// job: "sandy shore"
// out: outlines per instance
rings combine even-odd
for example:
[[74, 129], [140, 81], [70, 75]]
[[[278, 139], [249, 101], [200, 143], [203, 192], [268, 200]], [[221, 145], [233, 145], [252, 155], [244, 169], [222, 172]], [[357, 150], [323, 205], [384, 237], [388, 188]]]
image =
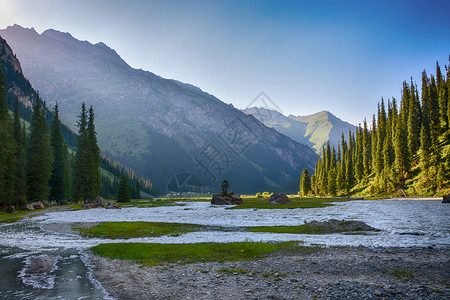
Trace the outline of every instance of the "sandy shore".
[[147, 267], [128, 261], [112, 260], [90, 254], [92, 260], [95, 264], [94, 275], [113, 296], [119, 299], [315, 299], [405, 299], [450, 299], [450, 249], [406, 248], [349, 248], [318, 248], [314, 253], [274, 254], [267, 258], [254, 261], [215, 263], [173, 264], [165, 266]]

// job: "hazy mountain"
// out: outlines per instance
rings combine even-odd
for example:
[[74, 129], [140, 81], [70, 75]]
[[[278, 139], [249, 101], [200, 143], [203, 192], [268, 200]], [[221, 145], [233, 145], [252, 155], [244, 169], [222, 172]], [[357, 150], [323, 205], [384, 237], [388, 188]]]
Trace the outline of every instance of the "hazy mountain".
[[336, 146], [341, 140], [342, 133], [344, 133], [347, 139], [349, 130], [355, 132], [355, 126], [349, 123], [343, 121], [327, 111], [323, 111], [307, 116], [296, 116], [290, 115], [287, 117], [279, 112], [274, 110], [253, 107], [244, 110], [245, 113], [253, 115], [267, 126], [271, 127], [300, 143], [310, 146], [319, 154], [323, 145], [330, 141], [331, 144]]
[[12, 47], [20, 60], [25, 74], [39, 91], [41, 96], [52, 106], [58, 100], [62, 120], [73, 126], [83, 101], [94, 106], [99, 145], [102, 151], [151, 179], [156, 190], [165, 191], [170, 179], [181, 173], [193, 174], [202, 185], [218, 190], [222, 179], [227, 178], [235, 192], [252, 192], [287, 188], [287, 192], [296, 192], [300, 172], [305, 167], [313, 170], [317, 157], [312, 150], [263, 125], [253, 117], [247, 115], [194, 86], [176, 81], [162, 78], [150, 72], [131, 68], [116, 52], [102, 43], [95, 44], [75, 39], [69, 34], [50, 29], [39, 35], [34, 29], [27, 29], [15, 25], [0, 32]]

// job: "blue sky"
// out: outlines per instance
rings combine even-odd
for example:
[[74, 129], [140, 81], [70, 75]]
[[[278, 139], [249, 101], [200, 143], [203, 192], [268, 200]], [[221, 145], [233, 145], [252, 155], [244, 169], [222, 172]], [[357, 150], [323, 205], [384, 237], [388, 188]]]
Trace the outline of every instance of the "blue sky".
[[394, 97], [399, 98], [403, 80], [409, 80], [411, 76], [419, 83], [422, 69], [434, 73], [436, 59], [444, 69], [450, 53], [450, 0], [367, 1], [175, 1], [39, 0], [0, 0], [0, 29], [16, 23], [26, 27], [33, 27], [40, 33], [49, 28], [71, 33], [75, 38], [96, 43], [101, 41], [117, 51], [119, 55], [133, 67], [150, 71], [164, 77], [191, 83], [239, 108], [245, 108], [263, 90], [285, 114], [304, 115], [326, 110], [353, 124], [360, 123], [364, 117], [371, 118], [380, 99]]

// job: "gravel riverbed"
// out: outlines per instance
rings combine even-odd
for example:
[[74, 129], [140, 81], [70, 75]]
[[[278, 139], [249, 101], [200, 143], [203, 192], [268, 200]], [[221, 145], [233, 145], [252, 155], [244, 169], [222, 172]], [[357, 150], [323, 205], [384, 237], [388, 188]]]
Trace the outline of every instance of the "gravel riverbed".
[[214, 263], [172, 264], [164, 266], [146, 267], [130, 261], [109, 259], [90, 254], [90, 259], [95, 264], [94, 276], [113, 297], [120, 299], [316, 299], [450, 299], [450, 254], [448, 248], [401, 248], [331, 247], [329, 248], [317, 248], [311, 253], [304, 252], [296, 253], [275, 253], [266, 258], [253, 261]]

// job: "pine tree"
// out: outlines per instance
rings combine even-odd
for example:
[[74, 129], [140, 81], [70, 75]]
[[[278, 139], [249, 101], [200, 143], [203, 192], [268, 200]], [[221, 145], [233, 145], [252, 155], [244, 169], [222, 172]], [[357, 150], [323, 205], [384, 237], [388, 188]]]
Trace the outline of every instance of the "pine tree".
[[15, 205], [17, 209], [23, 206], [26, 202], [26, 198], [25, 165], [26, 161], [24, 140], [25, 138], [22, 126], [20, 121], [19, 110], [19, 102], [16, 96], [15, 100], [13, 129], [15, 142], [15, 187], [14, 191]]
[[91, 162], [91, 169], [90, 173], [91, 177], [91, 183], [90, 197], [93, 201], [99, 194], [101, 189], [100, 162], [100, 150], [97, 143], [97, 139], [96, 134], [94, 121], [95, 117], [92, 105], [89, 110], [89, 115], [87, 128], [87, 132], [90, 150]]
[[13, 126], [6, 101], [5, 79], [0, 69], [0, 207], [5, 207], [12, 204], [14, 200], [15, 174], [15, 143], [13, 135]]
[[364, 117], [363, 128], [363, 137], [362, 141], [363, 145], [363, 154], [362, 152], [363, 160], [363, 172], [364, 176], [368, 176], [370, 174], [371, 160], [371, 144], [370, 135], [368, 131], [367, 122], [365, 118]]
[[46, 200], [48, 193], [48, 182], [51, 175], [52, 167], [52, 153], [48, 131], [48, 127], [45, 114], [45, 110], [40, 100], [37, 96], [33, 110], [33, 115], [31, 121], [31, 127], [30, 140], [27, 152], [26, 179], [27, 193], [27, 200], [33, 202]]
[[52, 122], [51, 129], [51, 141], [53, 157], [53, 164], [52, 173], [49, 182], [50, 191], [49, 195], [49, 199], [53, 201], [57, 201], [58, 203], [65, 198], [66, 186], [65, 180], [66, 174], [65, 149], [61, 128], [61, 124], [59, 118], [59, 113], [58, 104], [56, 103], [54, 110], [54, 118]]
[[420, 152], [421, 164], [423, 175], [426, 180], [429, 179], [429, 175], [430, 161], [432, 142], [431, 138], [430, 125], [430, 100], [429, 87], [430, 83], [425, 70], [422, 73], [422, 121], [420, 135]]
[[337, 177], [337, 173], [335, 168], [332, 168], [329, 172], [329, 176], [328, 193], [332, 196], [336, 196], [337, 194], [337, 182], [336, 184]]
[[399, 118], [396, 129], [395, 144], [395, 166], [399, 179], [401, 185], [404, 185], [406, 178], [407, 173], [409, 172], [410, 166], [409, 156], [408, 152], [407, 139], [406, 131], [405, 131], [402, 118]]
[[82, 109], [77, 124], [78, 127], [77, 146], [74, 164], [73, 177], [73, 198], [76, 200], [82, 200], [86, 203], [89, 199], [90, 177], [89, 179], [90, 163], [90, 159], [89, 146], [87, 134], [87, 113], [85, 104], [83, 101], [82, 105]]
[[120, 179], [119, 184], [117, 195], [117, 201], [120, 202], [129, 202], [130, 200], [130, 191], [128, 182], [125, 176], [123, 174]]
[[300, 188], [299, 190], [301, 195], [303, 196], [307, 196], [311, 191], [311, 181], [309, 173], [307, 169], [305, 167], [301, 175], [300, 184]]
[[442, 130], [441, 132], [444, 133], [448, 128], [447, 107], [448, 92], [444, 76], [442, 75], [439, 64], [436, 60], [436, 84], [438, 96], [439, 110], [440, 122]]
[[415, 155], [418, 150], [420, 146], [420, 134], [422, 118], [421, 117], [421, 113], [420, 103], [418, 98], [415, 94], [415, 87], [411, 78], [410, 92], [411, 91], [409, 100], [410, 102], [409, 106], [409, 110], [407, 122], [407, 134], [409, 157], [411, 158]]
[[100, 151], [97, 142], [94, 120], [94, 113], [92, 105], [89, 110], [89, 116], [84, 102], [81, 111], [77, 125], [79, 129], [78, 138], [78, 145], [74, 165], [73, 193], [75, 199], [85, 201], [83, 202], [93, 201], [100, 194], [101, 188], [101, 178], [99, 166], [100, 162]]

